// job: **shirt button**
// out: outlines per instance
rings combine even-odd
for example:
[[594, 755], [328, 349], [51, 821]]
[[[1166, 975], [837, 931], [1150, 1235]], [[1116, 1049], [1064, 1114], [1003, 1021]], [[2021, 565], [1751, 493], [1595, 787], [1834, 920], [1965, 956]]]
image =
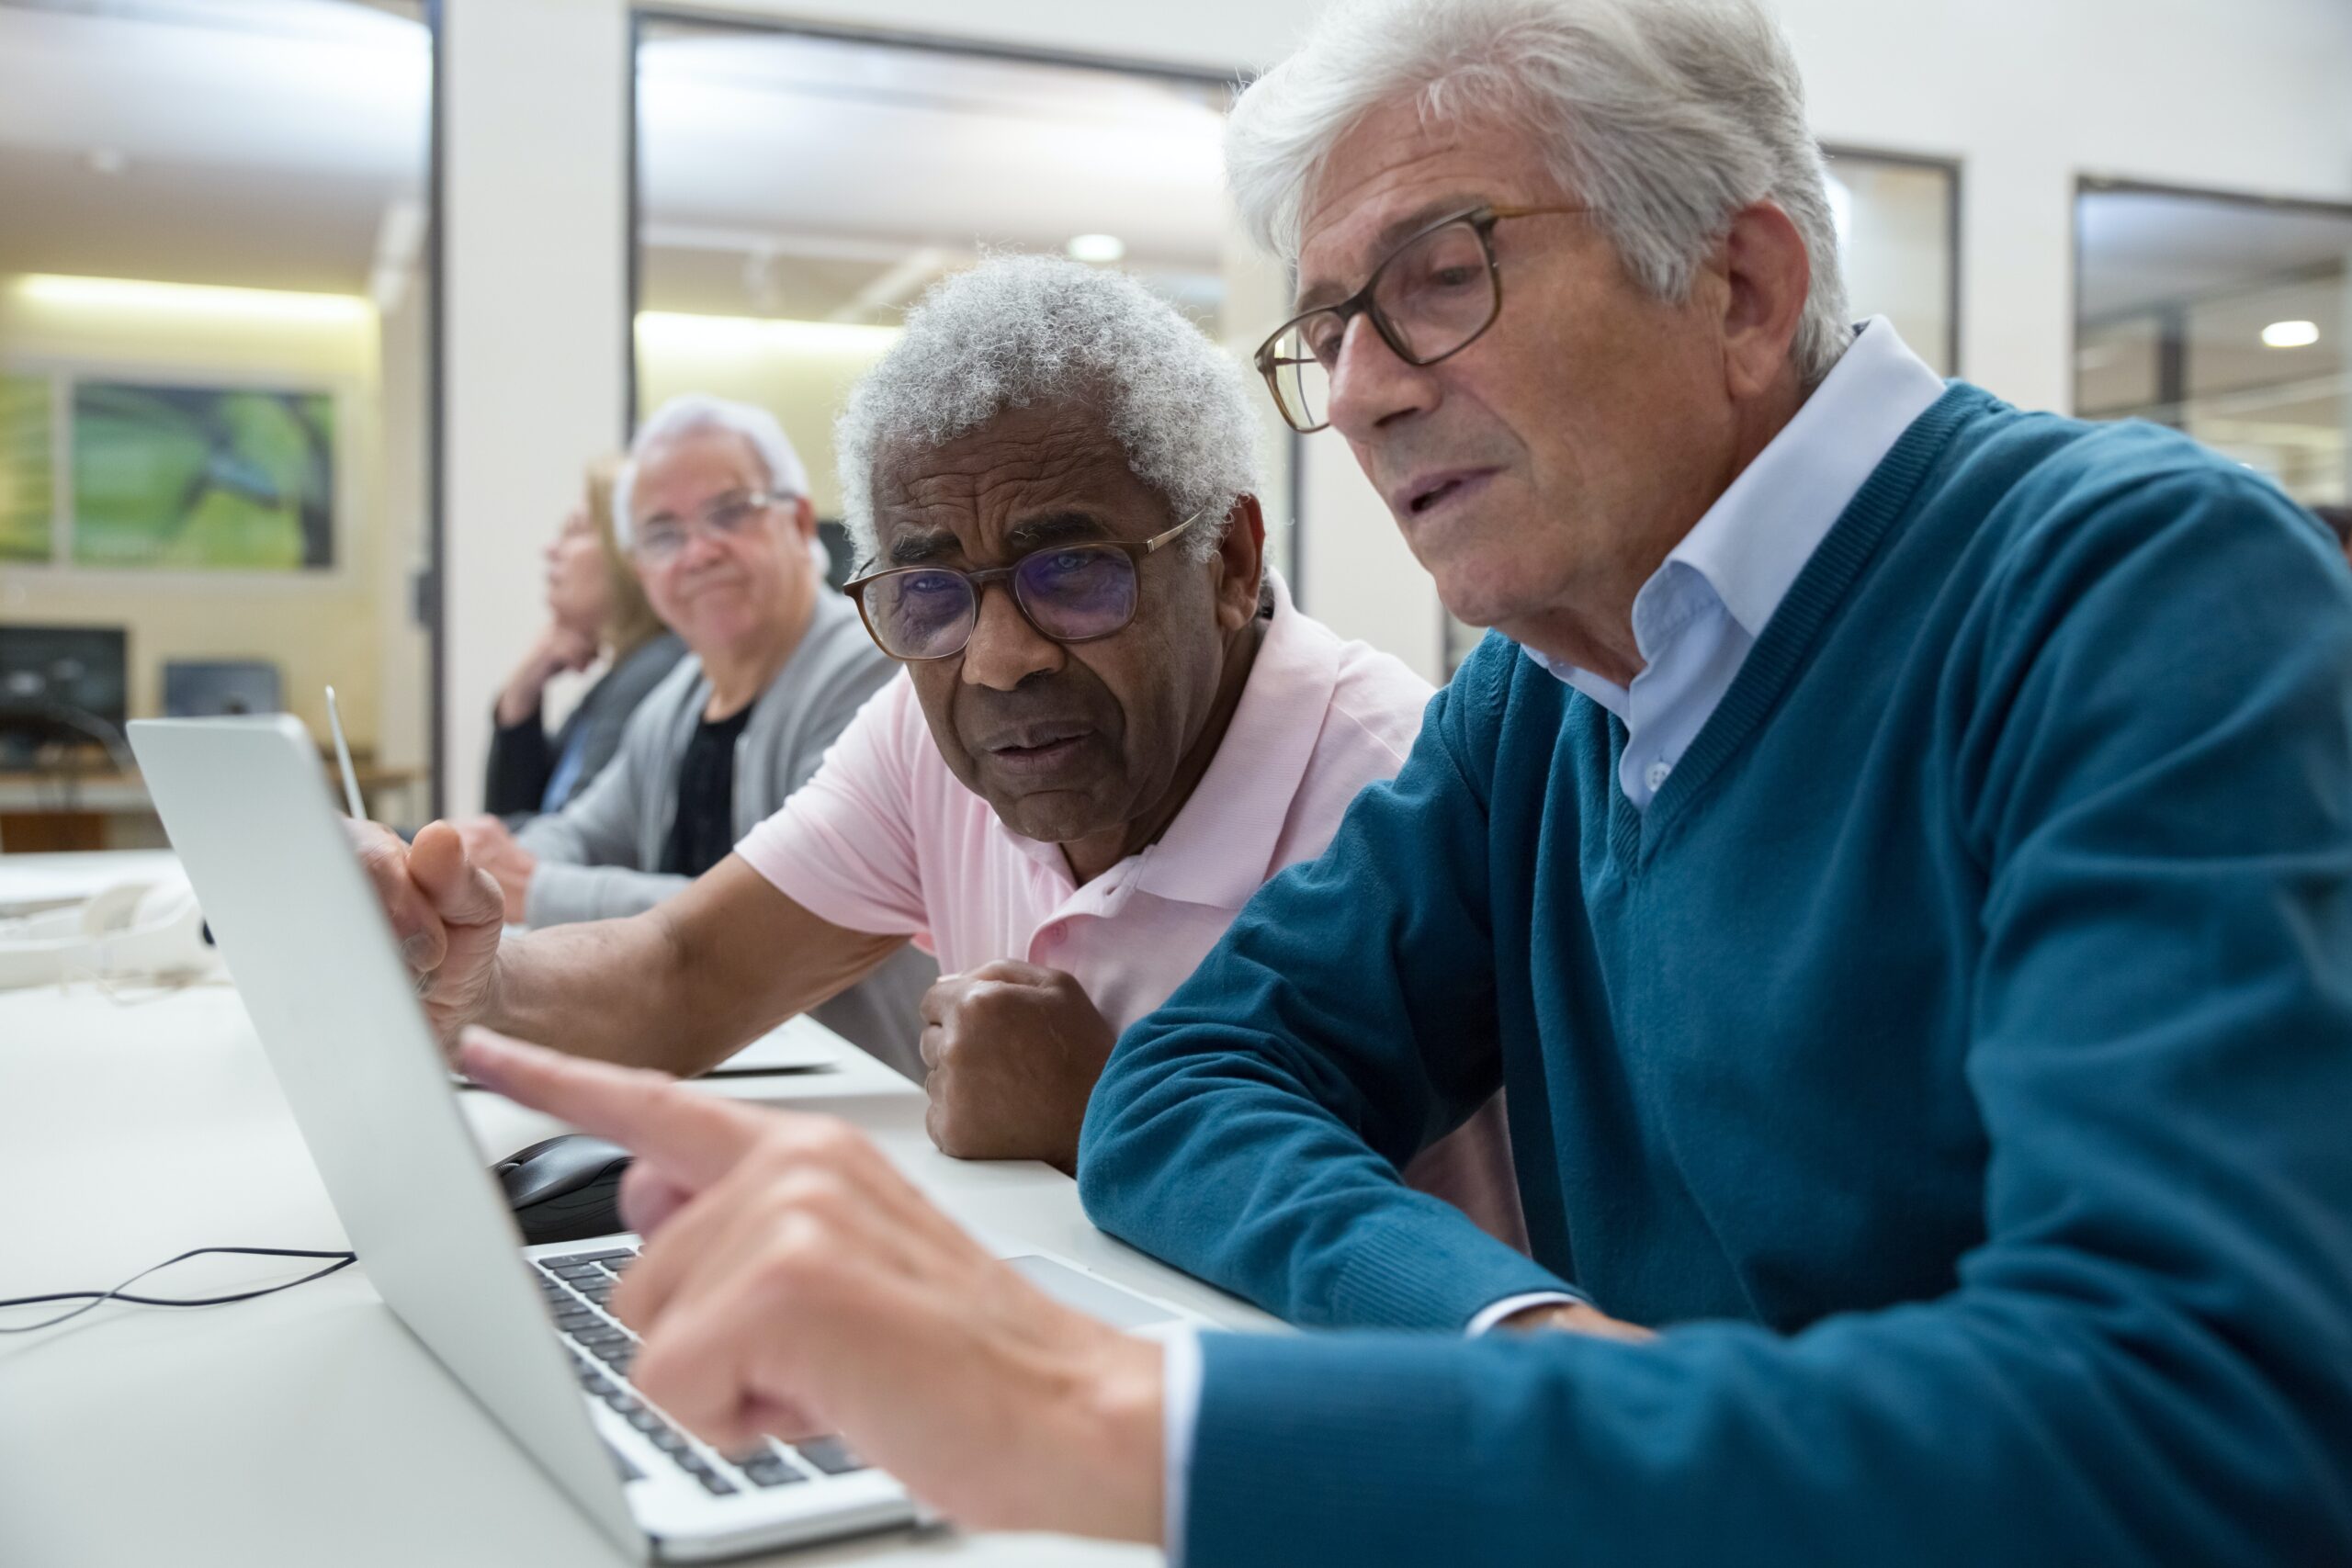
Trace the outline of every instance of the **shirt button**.
[[1654, 793], [1660, 789], [1672, 772], [1672, 764], [1665, 760], [1657, 760], [1649, 765], [1645, 774], [1645, 781], [1648, 789]]

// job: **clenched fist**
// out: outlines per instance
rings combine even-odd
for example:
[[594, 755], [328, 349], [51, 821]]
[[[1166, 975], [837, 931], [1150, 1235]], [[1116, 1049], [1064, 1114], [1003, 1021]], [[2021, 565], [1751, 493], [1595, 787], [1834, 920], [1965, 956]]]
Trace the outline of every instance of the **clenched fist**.
[[503, 911], [501, 890], [492, 877], [469, 859], [458, 833], [445, 823], [427, 824], [408, 845], [390, 830], [372, 822], [349, 821], [345, 829], [384, 909], [409, 968], [414, 973], [428, 1021], [445, 1051], [454, 1051], [461, 1028], [489, 1014], [497, 980]]
[[963, 1159], [1041, 1159], [1070, 1174], [1075, 1171], [1080, 1131], [1091, 1093], [1115, 1041], [1115, 1032], [1069, 974], [1004, 959], [938, 980], [923, 998], [920, 1047], [929, 1100], [925, 1129], [941, 1151]]

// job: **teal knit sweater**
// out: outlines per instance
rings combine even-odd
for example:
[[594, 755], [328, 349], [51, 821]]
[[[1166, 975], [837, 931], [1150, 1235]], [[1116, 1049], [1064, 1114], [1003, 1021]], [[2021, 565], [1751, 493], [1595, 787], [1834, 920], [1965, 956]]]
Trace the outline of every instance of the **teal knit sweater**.
[[[1495, 637], [1435, 699], [1402, 773], [1360, 796], [1325, 855], [1270, 883], [1186, 986], [1120, 1040], [1085, 1122], [1080, 1179], [1090, 1214], [1111, 1232], [1325, 1335], [1209, 1336], [1183, 1534], [1189, 1563], [1988, 1564], [2352, 1562], [2352, 581], [2314, 523], [2255, 478], [2166, 432], [2030, 416], [1957, 385], [1905, 434], [1827, 536], [1645, 816], [1615, 786], [1623, 726]], [[1506, 1086], [1532, 1262], [1397, 1181], [1395, 1169], [1501, 1086]], [[1665, 1337], [1645, 1347], [1561, 1335], [1459, 1337], [1482, 1305], [1564, 1282]]]

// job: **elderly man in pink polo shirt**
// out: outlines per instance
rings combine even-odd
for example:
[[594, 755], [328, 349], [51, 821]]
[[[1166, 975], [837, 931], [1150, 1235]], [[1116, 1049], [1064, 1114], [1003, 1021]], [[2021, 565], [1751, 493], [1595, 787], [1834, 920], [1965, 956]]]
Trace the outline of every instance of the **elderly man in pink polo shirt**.
[[[849, 587], [877, 645], [907, 668], [851, 722], [813, 779], [691, 887], [644, 915], [500, 939], [498, 893], [442, 829], [363, 848], [445, 1039], [474, 1021], [586, 1055], [695, 1074], [774, 1022], [836, 995], [910, 940], [938, 956], [944, 976], [924, 999], [922, 1034], [891, 1063], [926, 1084], [932, 1137], [949, 1155], [1074, 1162], [1086, 1101], [1117, 1034], [1178, 987], [1268, 877], [1322, 851], [1360, 787], [1393, 774], [1412, 745], [1430, 688], [1400, 664], [1302, 615], [1263, 563], [1255, 424], [1239, 367], [1172, 310], [1127, 276], [1044, 257], [1006, 257], [940, 284], [910, 317], [904, 337], [854, 391], [837, 434], [847, 523], [868, 570]], [[1491, 1104], [1405, 1172], [1509, 1240], [1522, 1236], [1498, 1106]]]

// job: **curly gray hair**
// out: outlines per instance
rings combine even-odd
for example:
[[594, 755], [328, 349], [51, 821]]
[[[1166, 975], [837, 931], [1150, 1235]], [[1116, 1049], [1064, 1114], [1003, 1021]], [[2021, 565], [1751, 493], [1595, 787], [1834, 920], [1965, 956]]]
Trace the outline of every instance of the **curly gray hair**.
[[1262, 244], [1295, 265], [1310, 184], [1338, 141], [1374, 107], [1411, 96], [1426, 118], [1524, 127], [1540, 144], [1560, 185], [1590, 205], [1631, 277], [1656, 299], [1684, 299], [1700, 265], [1739, 208], [1769, 198], [1789, 214], [1809, 251], [1812, 284], [1791, 355], [1807, 387], [1826, 377], [1848, 342], [1847, 301], [1821, 154], [1806, 123], [1801, 78], [1785, 39], [1757, 0], [1373, 0], [1326, 9], [1303, 47], [1252, 85], [1233, 107], [1225, 141], [1228, 177], [1244, 221]]
[[[872, 465], [886, 448], [930, 449], [973, 431], [1008, 409], [1079, 398], [1098, 408], [1133, 472], [1166, 500], [1173, 518], [1227, 513], [1237, 499], [1259, 491], [1258, 434], [1246, 377], [1232, 357], [1131, 276], [1055, 257], [1005, 254], [933, 286], [910, 313], [903, 336], [854, 389], [835, 428], [837, 468], [847, 528], [862, 566], [879, 557], [872, 493]], [[1186, 535], [1182, 544], [1195, 559], [1213, 555], [1224, 527], [1203, 526]]]

